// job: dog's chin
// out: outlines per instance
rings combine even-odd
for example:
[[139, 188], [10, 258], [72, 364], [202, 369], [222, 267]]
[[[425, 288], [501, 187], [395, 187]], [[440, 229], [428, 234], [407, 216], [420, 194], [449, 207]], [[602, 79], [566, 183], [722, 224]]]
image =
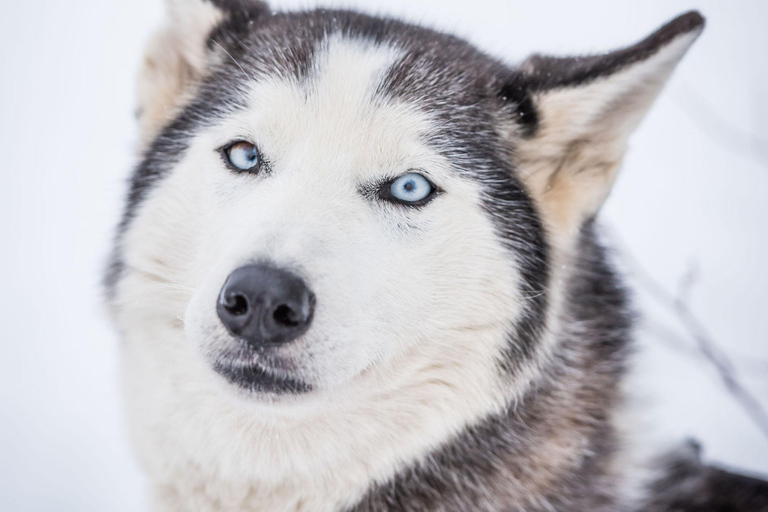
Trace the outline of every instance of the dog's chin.
[[255, 396], [291, 396], [307, 394], [312, 391], [312, 386], [299, 378], [279, 375], [273, 370], [266, 368], [255, 362], [235, 360], [220, 360], [213, 363], [213, 369], [231, 384]]
[[292, 396], [304, 396], [313, 391], [313, 385], [301, 375], [303, 371], [292, 356], [279, 347], [268, 347], [258, 350], [251, 348], [243, 341], [233, 337], [218, 325], [201, 327], [189, 318], [187, 335], [199, 348], [208, 366], [220, 377], [221, 385], [237, 395], [252, 400], [265, 399], [271, 403], [276, 398], [287, 399]]
[[278, 396], [287, 398], [291, 396], [306, 395], [312, 391], [312, 385], [298, 375], [299, 371], [291, 362], [290, 358], [280, 354], [277, 348], [256, 351], [243, 346], [243, 342], [239, 340], [229, 339], [225, 345], [230, 348], [221, 351], [213, 358], [209, 360], [213, 370], [226, 380], [229, 384], [253, 398], [266, 397], [273, 399]]

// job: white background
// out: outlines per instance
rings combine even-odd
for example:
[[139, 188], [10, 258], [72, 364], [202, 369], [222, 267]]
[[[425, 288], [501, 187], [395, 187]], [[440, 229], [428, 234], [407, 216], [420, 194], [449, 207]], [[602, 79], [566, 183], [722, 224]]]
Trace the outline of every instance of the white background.
[[[141, 477], [126, 445], [116, 374], [117, 340], [102, 313], [98, 282], [132, 162], [132, 144], [135, 139], [133, 85], [142, 46], [163, 15], [161, 0], [3, 1], [0, 11], [0, 220], [2, 247], [0, 256], [0, 508], [9, 511], [134, 511], [146, 509]], [[620, 237], [623, 245], [653, 277], [673, 292], [691, 267], [697, 272], [687, 303], [736, 365], [738, 376], [768, 408], [767, 214], [768, 200], [768, 2], [740, 0], [659, 1], [399, 0], [390, 2], [355, 2], [366, 11], [392, 13], [458, 33], [512, 63], [534, 50], [572, 54], [604, 50], [636, 41], [673, 16], [695, 6], [707, 16], [709, 25], [634, 138], [620, 178], [602, 217]], [[713, 368], [698, 355], [685, 329], [640, 286], [636, 295], [646, 319], [639, 330], [638, 376], [630, 386], [646, 398], [642, 419], [673, 440], [692, 435], [703, 442], [707, 459], [768, 474], [768, 440], [726, 393]], [[274, 7], [295, 7], [298, 2], [282, 2]]]

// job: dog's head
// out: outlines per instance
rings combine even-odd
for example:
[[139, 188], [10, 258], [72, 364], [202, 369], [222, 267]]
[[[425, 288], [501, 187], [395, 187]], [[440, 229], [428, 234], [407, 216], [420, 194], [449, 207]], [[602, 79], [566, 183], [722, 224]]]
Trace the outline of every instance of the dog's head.
[[399, 392], [408, 387], [431, 386], [446, 394], [461, 393], [469, 403], [492, 388], [512, 390], [524, 385], [548, 350], [557, 308], [555, 293], [583, 223], [594, 216], [610, 189], [628, 137], [704, 24], [698, 13], [685, 14], [636, 45], [612, 53], [582, 58], [532, 57], [517, 67], [509, 67], [451, 36], [393, 21], [340, 11], [273, 13], [259, 1], [171, 0], [168, 25], [150, 45], [140, 77], [140, 104], [143, 156], [134, 176], [108, 283], [118, 323], [133, 341], [151, 346], [153, 364], [186, 381], [209, 380], [257, 400], [300, 402], [316, 397]]

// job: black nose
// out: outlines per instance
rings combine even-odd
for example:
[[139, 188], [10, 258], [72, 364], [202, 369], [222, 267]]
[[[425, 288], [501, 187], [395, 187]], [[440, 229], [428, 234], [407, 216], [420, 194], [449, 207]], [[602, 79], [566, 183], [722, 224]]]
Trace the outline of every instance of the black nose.
[[308, 330], [312, 320], [315, 301], [314, 295], [301, 278], [285, 270], [262, 264], [255, 264], [238, 268], [229, 275], [219, 295], [217, 307], [217, 313], [223, 324], [232, 335], [245, 341], [255, 348], [286, 343], [295, 339]]

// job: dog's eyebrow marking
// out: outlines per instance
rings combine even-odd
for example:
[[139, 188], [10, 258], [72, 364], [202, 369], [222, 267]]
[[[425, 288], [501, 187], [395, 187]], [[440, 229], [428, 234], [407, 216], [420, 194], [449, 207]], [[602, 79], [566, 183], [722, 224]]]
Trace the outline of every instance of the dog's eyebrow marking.
[[[232, 61], [241, 71], [246, 78], [252, 81], [256, 82], [256, 78], [248, 74], [240, 63], [232, 56], [230, 52], [214, 39], [211, 39], [211, 42], [221, 49]], [[242, 47], [242, 42], [241, 44], [238, 39], [237, 41]]]

